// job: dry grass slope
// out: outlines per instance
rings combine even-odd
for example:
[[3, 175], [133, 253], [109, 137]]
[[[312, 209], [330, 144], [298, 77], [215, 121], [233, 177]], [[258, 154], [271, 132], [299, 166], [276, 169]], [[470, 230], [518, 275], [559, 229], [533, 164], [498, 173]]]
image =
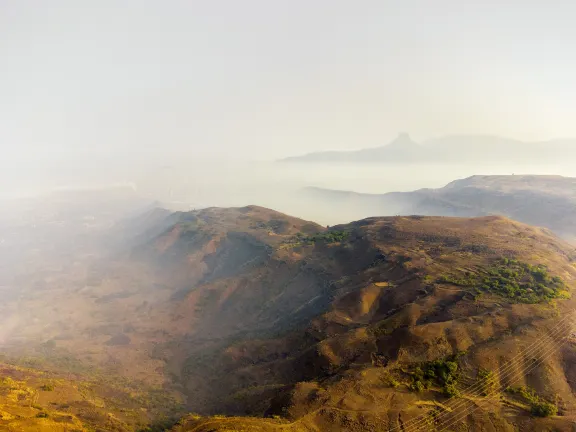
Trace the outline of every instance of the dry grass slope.
[[[474, 430], [507, 431], [570, 430], [575, 414], [576, 350], [569, 336], [576, 273], [574, 248], [547, 231], [500, 217], [472, 218], [415, 217], [371, 218], [329, 229], [256, 206], [233, 209], [209, 209], [142, 221], [143, 233], [131, 232], [133, 250], [110, 259], [46, 257], [38, 273], [20, 278], [22, 307], [27, 313], [6, 342], [15, 355], [41, 357], [45, 363], [25, 362], [37, 370], [6, 368], [1, 377], [11, 379], [2, 394], [3, 426], [35, 428], [61, 425], [101, 431], [134, 431], [167, 414], [174, 414], [180, 392], [187, 396], [187, 409], [205, 416], [188, 416], [175, 427], [175, 431], [259, 431]], [[0, 306], [5, 316], [17, 308], [8, 300]], [[160, 431], [169, 423], [158, 423], [149, 430]], [[66, 370], [74, 376], [63, 376], [49, 371]], [[512, 394], [507, 387], [527, 389]], [[234, 417], [213, 417], [220, 412]], [[541, 419], [536, 413], [552, 414]]]
[[[327, 241], [299, 244], [294, 248], [275, 248], [274, 257], [296, 263], [305, 262], [311, 272], [323, 275], [330, 289], [322, 294], [330, 300], [325, 310], [310, 318], [302, 335], [283, 332], [257, 340], [238, 339], [216, 351], [209, 363], [226, 373], [222, 389], [212, 400], [221, 403], [222, 410], [281, 416], [287, 423], [277, 424], [264, 419], [210, 418], [190, 419], [176, 430], [296, 430], [465, 430], [569, 430], [576, 413], [576, 402], [571, 388], [575, 373], [576, 348], [566, 337], [572, 328], [566, 317], [575, 307], [571, 295], [576, 275], [574, 249], [548, 232], [503, 218], [493, 216], [473, 219], [429, 217], [372, 218], [332, 229], [348, 234], [337, 242]], [[543, 289], [549, 284], [562, 283], [562, 288], [527, 304], [521, 296], [507, 296], [496, 290], [481, 291], [482, 278], [503, 262], [520, 262], [540, 275]], [[558, 415], [543, 420], [534, 416], [534, 407], [513, 402], [504, 390], [511, 385], [531, 387], [540, 400], [558, 407]], [[444, 378], [430, 378], [426, 369], [444, 375], [446, 364], [455, 371]], [[483, 373], [492, 374], [491, 390], [486, 393]], [[192, 371], [188, 377], [191, 383], [202, 385], [203, 379]], [[541, 289], [525, 283], [519, 275], [519, 290]], [[204, 372], [211, 367], [199, 360], [195, 367]], [[440, 364], [436, 369], [427, 369], [432, 362]], [[217, 381], [206, 384], [213, 389]]]

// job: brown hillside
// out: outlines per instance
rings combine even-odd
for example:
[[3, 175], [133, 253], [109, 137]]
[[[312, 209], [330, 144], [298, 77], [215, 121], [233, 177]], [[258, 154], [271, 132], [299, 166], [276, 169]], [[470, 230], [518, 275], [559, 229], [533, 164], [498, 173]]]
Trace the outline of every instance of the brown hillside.
[[[420, 425], [418, 430], [430, 430], [434, 424], [413, 421], [425, 412], [436, 417], [438, 431], [453, 421], [477, 431], [491, 423], [496, 430], [542, 430], [543, 425], [569, 425], [576, 408], [572, 390], [574, 347], [563, 339], [571, 329], [566, 316], [574, 302], [567, 300], [574, 280], [573, 249], [547, 232], [500, 217], [470, 219], [409, 217], [405, 218], [375, 218], [333, 228], [348, 233], [343, 241], [333, 242], [320, 240], [312, 244], [289, 243], [275, 249], [264, 269], [252, 269], [250, 280], [262, 279], [277, 261], [307, 269], [310, 279], [304, 284], [318, 306], [312, 313], [321, 311], [301, 330], [279, 326], [276, 334], [269, 332], [256, 340], [240, 334], [212, 346], [211, 354], [192, 350], [183, 365], [182, 378], [187, 384], [191, 406], [201, 410], [211, 409], [219, 412], [279, 415], [291, 424], [275, 425], [264, 419], [260, 430], [388, 430], [406, 423]], [[252, 314], [266, 315], [270, 304], [265, 292], [257, 289], [254, 297], [232, 297], [229, 308], [217, 308], [225, 289], [212, 285], [218, 294], [203, 306], [224, 324], [231, 317], [240, 325], [251, 322]], [[457, 354], [458, 379], [454, 386], [458, 395], [450, 399], [444, 394], [451, 389], [429, 378], [421, 391], [414, 390], [416, 368], [426, 368], [433, 360], [448, 361]], [[540, 421], [530, 415], [531, 402], [504, 389], [524, 386], [532, 389], [537, 400], [554, 402], [562, 416]], [[482, 279], [492, 272], [515, 272], [522, 267], [526, 274], [517, 278], [522, 294], [511, 296], [490, 287], [482, 289]], [[234, 424], [246, 428], [257, 420], [197, 419], [188, 420], [192, 430], [226, 430]], [[478, 393], [481, 369], [496, 377], [487, 396]], [[544, 268], [542, 292], [551, 297], [537, 297], [538, 283], [528, 284], [529, 272], [537, 273]], [[282, 309], [274, 309], [279, 316], [298, 314], [285, 301]], [[202, 340], [202, 334], [189, 336], [189, 341]], [[564, 282], [552, 289], [556, 276]], [[474, 414], [458, 419], [475, 407]], [[215, 327], [217, 319], [206, 321]], [[288, 290], [278, 295], [295, 294]]]
[[151, 421], [150, 403], [145, 394], [138, 393], [132, 388], [123, 386], [121, 382], [111, 382], [102, 378], [89, 380], [80, 378], [77, 374], [55, 374], [36, 368], [25, 368], [2, 363], [0, 367], [0, 431], [21, 431], [88, 432], [92, 431], [121, 432], [140, 430]]
[[[46, 358], [46, 370], [76, 368], [83, 377], [105, 376], [113, 382], [123, 376], [148, 403], [146, 419], [178, 412], [171, 398], [187, 396], [186, 409], [208, 417], [188, 416], [175, 430], [211, 431], [218, 430], [435, 430], [524, 430], [566, 429], [574, 417], [574, 348], [564, 337], [570, 333], [570, 322], [564, 319], [574, 306], [570, 298], [575, 276], [573, 248], [549, 232], [500, 217], [468, 219], [436, 217], [371, 218], [329, 229], [256, 206], [234, 209], [212, 209], [167, 215], [158, 212], [139, 220], [127, 236], [130, 253], [109, 255], [102, 252], [68, 261], [53, 253], [33, 262], [36, 273], [18, 273], [6, 281], [19, 283], [21, 297], [1, 304], [6, 331], [2, 336], [3, 349], [25, 359], [29, 356]], [[556, 406], [557, 414], [542, 420], [533, 414], [546, 403]], [[227, 414], [235, 418], [217, 418], [209, 414]]]
[[[0, 347], [13, 364], [26, 365], [56, 373], [73, 371], [89, 382], [103, 377], [119, 384], [122, 390], [138, 394], [141, 412], [136, 420], [142, 424], [159, 419], [171, 418], [178, 412], [182, 389], [172, 364], [180, 365], [188, 333], [210, 327], [209, 319], [214, 320], [212, 342], [221, 334], [237, 334], [238, 324], [252, 329], [269, 318], [254, 315], [251, 322], [238, 311], [225, 322], [210, 313], [226, 306], [225, 298], [244, 295], [250, 288], [248, 278], [237, 279], [253, 268], [261, 266], [273, 250], [298, 232], [316, 233], [325, 230], [321, 226], [266, 209], [252, 206], [238, 209], [208, 209], [197, 212], [171, 214], [155, 209], [133, 220], [125, 220], [111, 231], [105, 242], [93, 240], [102, 236], [100, 228], [92, 232], [89, 228], [69, 233], [75, 240], [75, 253], [63, 252], [59, 243], [51, 242], [53, 220], [38, 226], [37, 231], [48, 232], [48, 236], [30, 235], [20, 247], [27, 252], [25, 259], [17, 256], [18, 265], [3, 264], [0, 268], [0, 290], [4, 297], [0, 309]], [[218, 305], [204, 311], [202, 303], [210, 304], [215, 288], [224, 286], [226, 279], [240, 282], [236, 290], [231, 283]], [[18, 226], [18, 231], [10, 230], [15, 246], [26, 228]], [[118, 402], [111, 396], [102, 400], [118, 407]], [[133, 421], [125, 430], [136, 430]], [[112, 253], [101, 245], [113, 245]], [[129, 255], [121, 251], [130, 248]], [[122, 408], [133, 409], [122, 403]]]

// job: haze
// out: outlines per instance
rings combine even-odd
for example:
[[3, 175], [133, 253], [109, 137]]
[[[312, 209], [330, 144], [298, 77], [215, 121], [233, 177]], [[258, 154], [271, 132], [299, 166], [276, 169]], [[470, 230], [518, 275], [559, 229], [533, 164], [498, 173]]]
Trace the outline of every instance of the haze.
[[309, 185], [377, 192], [439, 186], [459, 176], [477, 173], [504, 173], [519, 172], [576, 174], [572, 166], [517, 167], [512, 163], [498, 167], [451, 167], [440, 170], [413, 168], [408, 172], [402, 167], [385, 170], [370, 168], [276, 168], [266, 163], [278, 158], [321, 150], [349, 150], [386, 144], [400, 131], [409, 131], [416, 141], [454, 133], [485, 133], [529, 140], [576, 136], [576, 88], [573, 82], [576, 64], [571, 53], [576, 34], [572, 21], [576, 8], [571, 2], [523, 2], [391, 1], [242, 2], [138, 1], [0, 1], [0, 146], [0, 196], [16, 196], [47, 191], [56, 188], [131, 182], [155, 197], [221, 205], [280, 203], [278, 192]]
[[295, 0], [0, 0], [0, 431], [102, 432], [349, 431], [511, 431], [576, 430], [576, 91], [575, 28], [576, 3], [567, 1]]

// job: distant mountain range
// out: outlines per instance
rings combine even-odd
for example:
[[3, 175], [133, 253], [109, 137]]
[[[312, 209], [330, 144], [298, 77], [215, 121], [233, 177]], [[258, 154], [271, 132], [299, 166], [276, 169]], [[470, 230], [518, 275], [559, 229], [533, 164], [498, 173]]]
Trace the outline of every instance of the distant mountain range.
[[306, 188], [303, 193], [303, 197], [328, 211], [353, 219], [371, 216], [396, 215], [433, 215], [467, 217], [494, 215], [503, 215], [525, 223], [549, 228], [567, 239], [576, 239], [576, 178], [557, 176], [513, 175], [509, 176], [474, 176], [452, 182], [443, 188], [435, 189], [423, 189], [410, 192], [397, 192], [382, 194], [366, 194], [317, 188]]
[[576, 139], [564, 139], [536, 142], [523, 142], [518, 140], [486, 135], [460, 135], [448, 136], [426, 141], [420, 144], [412, 140], [408, 134], [403, 133], [390, 143], [383, 146], [352, 151], [338, 151], [316, 152], [300, 156], [290, 157], [280, 160], [280, 162], [309, 162], [332, 163], [336, 162], [363, 163], [406, 162], [448, 162], [469, 161], [473, 162], [504, 161], [511, 162], [526, 161], [551, 161], [560, 160], [575, 152], [576, 146]]

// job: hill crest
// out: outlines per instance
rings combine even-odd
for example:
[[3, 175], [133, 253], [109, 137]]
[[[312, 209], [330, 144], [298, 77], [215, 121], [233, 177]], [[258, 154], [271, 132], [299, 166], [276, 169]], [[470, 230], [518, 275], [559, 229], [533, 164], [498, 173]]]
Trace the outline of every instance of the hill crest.
[[421, 189], [410, 192], [394, 192], [382, 194], [366, 194], [348, 191], [329, 190], [318, 188], [308, 188], [304, 190], [302, 196], [304, 200], [310, 200], [337, 214], [341, 213], [352, 218], [364, 217], [368, 215], [387, 214], [409, 215], [414, 214], [470, 217], [497, 214], [534, 225], [547, 227], [567, 239], [576, 239], [576, 226], [571, 215], [576, 214], [576, 178], [557, 176], [517, 175], [501, 176], [478, 175], [467, 178], [456, 180], [441, 188], [435, 189]]

